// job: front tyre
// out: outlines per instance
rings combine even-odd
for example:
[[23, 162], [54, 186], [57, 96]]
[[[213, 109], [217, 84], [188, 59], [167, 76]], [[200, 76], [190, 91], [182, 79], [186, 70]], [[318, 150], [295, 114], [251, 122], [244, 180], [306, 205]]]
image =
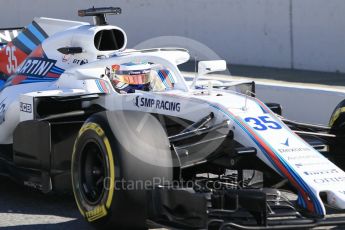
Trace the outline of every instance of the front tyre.
[[340, 134], [344, 135], [345, 133], [345, 100], [344, 100], [340, 102], [334, 110], [330, 118], [329, 125], [331, 128], [331, 132], [335, 134]]
[[329, 123], [330, 129], [331, 127], [330, 133], [336, 135], [336, 137], [332, 144], [330, 145], [331, 159], [334, 163], [344, 170], [345, 170], [345, 100], [342, 100], [337, 106], [334, 110], [331, 116]]
[[76, 140], [72, 157], [72, 185], [76, 202], [81, 213], [90, 224], [99, 229], [108, 229], [116, 227], [120, 229], [146, 229], [146, 191], [154, 186], [171, 181], [173, 177], [172, 172], [172, 159], [167, 136], [160, 123], [152, 115], [136, 112], [123, 111], [121, 112], [106, 112], [94, 115], [85, 122], [80, 131]]

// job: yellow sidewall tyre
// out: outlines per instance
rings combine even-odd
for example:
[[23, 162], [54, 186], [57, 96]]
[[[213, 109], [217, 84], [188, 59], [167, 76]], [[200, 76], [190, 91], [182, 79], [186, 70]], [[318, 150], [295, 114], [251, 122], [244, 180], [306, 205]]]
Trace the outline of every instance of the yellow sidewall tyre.
[[329, 125], [331, 128], [331, 132], [337, 134], [345, 134], [345, 100], [344, 100], [340, 102], [334, 110], [330, 118]]
[[[88, 222], [98, 229], [112, 229], [116, 228], [123, 229], [147, 229], [146, 222], [146, 196], [148, 187], [142, 187], [148, 180], [157, 187], [161, 183], [166, 183], [172, 180], [173, 176], [172, 157], [167, 136], [159, 121], [151, 115], [138, 112], [122, 111], [120, 112], [105, 112], [94, 115], [87, 120], [80, 130], [76, 140], [72, 156], [72, 183], [75, 199], [80, 212]], [[126, 187], [130, 181], [131, 187]], [[138, 126], [142, 126], [139, 132]], [[132, 186], [134, 185], [141, 185], [139, 187]]]
[[334, 110], [331, 116], [329, 123], [330, 128], [331, 128], [330, 132], [331, 134], [335, 134], [337, 136], [332, 142], [330, 145], [330, 153], [329, 157], [331, 161], [332, 161], [338, 166], [344, 170], [345, 170], [345, 100], [342, 100], [337, 106]]

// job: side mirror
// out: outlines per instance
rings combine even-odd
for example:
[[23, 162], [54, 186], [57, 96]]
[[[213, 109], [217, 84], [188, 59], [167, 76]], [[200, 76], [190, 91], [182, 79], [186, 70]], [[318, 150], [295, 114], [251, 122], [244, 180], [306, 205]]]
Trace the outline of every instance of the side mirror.
[[63, 48], [59, 48], [58, 51], [63, 54], [68, 55], [66, 54], [71, 54], [82, 53], [83, 51], [81, 47], [61, 47]]
[[205, 75], [212, 72], [225, 71], [227, 67], [226, 64], [225, 60], [214, 60], [212, 61], [200, 61], [198, 64], [198, 75], [200, 76]]

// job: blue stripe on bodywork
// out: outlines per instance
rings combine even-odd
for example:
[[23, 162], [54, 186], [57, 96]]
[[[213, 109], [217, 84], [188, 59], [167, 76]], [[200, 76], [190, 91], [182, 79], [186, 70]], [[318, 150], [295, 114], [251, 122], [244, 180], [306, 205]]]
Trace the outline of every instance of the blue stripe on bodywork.
[[62, 72], [60, 73], [64, 72], [64, 69], [60, 68], [56, 66], [54, 66], [53, 65], [52, 70], [59, 72]]
[[37, 28], [35, 27], [31, 24], [27, 27], [28, 29], [28, 30], [36, 36], [36, 38], [40, 40], [40, 42], [43, 42], [45, 39], [45, 37], [41, 34], [39, 30], [35, 29]]
[[46, 82], [50, 82], [55, 81], [58, 79], [50, 78], [51, 79], [45, 78], [47, 79], [41, 79], [37, 80], [33, 79], [28, 79], [21, 82], [21, 84], [32, 83]]
[[1, 80], [0, 81], [0, 91], [1, 91], [5, 84], [5, 81]]
[[104, 91], [100, 84], [99, 80], [96, 80], [96, 84], [98, 88], [101, 92], [105, 92]]
[[57, 71], [53, 69], [52, 68], [49, 72], [56, 74], [61, 74], [65, 71]]
[[28, 37], [23, 34], [25, 33], [21, 33], [17, 38], [26, 46], [32, 51], [33, 50], [37, 47], [36, 46]]

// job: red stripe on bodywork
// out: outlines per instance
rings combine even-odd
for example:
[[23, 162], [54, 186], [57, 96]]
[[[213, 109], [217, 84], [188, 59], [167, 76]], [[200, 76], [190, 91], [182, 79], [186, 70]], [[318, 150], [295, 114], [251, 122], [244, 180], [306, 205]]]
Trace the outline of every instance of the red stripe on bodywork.
[[46, 77], [55, 78], [59, 78], [60, 76], [60, 74], [57, 74], [49, 72], [48, 73], [46, 76]]
[[161, 70], [161, 74], [162, 73], [164, 77], [166, 82], [168, 83], [169, 87], [172, 87], [172, 84], [170, 80], [168, 75], [166, 74], [165, 70]]
[[99, 81], [102, 88], [105, 93], [108, 93], [108, 90], [104, 81], [102, 80]]
[[42, 45], [38, 45], [40, 46], [37, 46], [35, 50], [30, 54], [30, 57], [44, 58], [45, 54], [44, 56], [44, 51], [42, 47]]
[[14, 77], [11, 81], [12, 85], [16, 85], [21, 83], [23, 81], [27, 79], [27, 76], [22, 75], [18, 75]]

